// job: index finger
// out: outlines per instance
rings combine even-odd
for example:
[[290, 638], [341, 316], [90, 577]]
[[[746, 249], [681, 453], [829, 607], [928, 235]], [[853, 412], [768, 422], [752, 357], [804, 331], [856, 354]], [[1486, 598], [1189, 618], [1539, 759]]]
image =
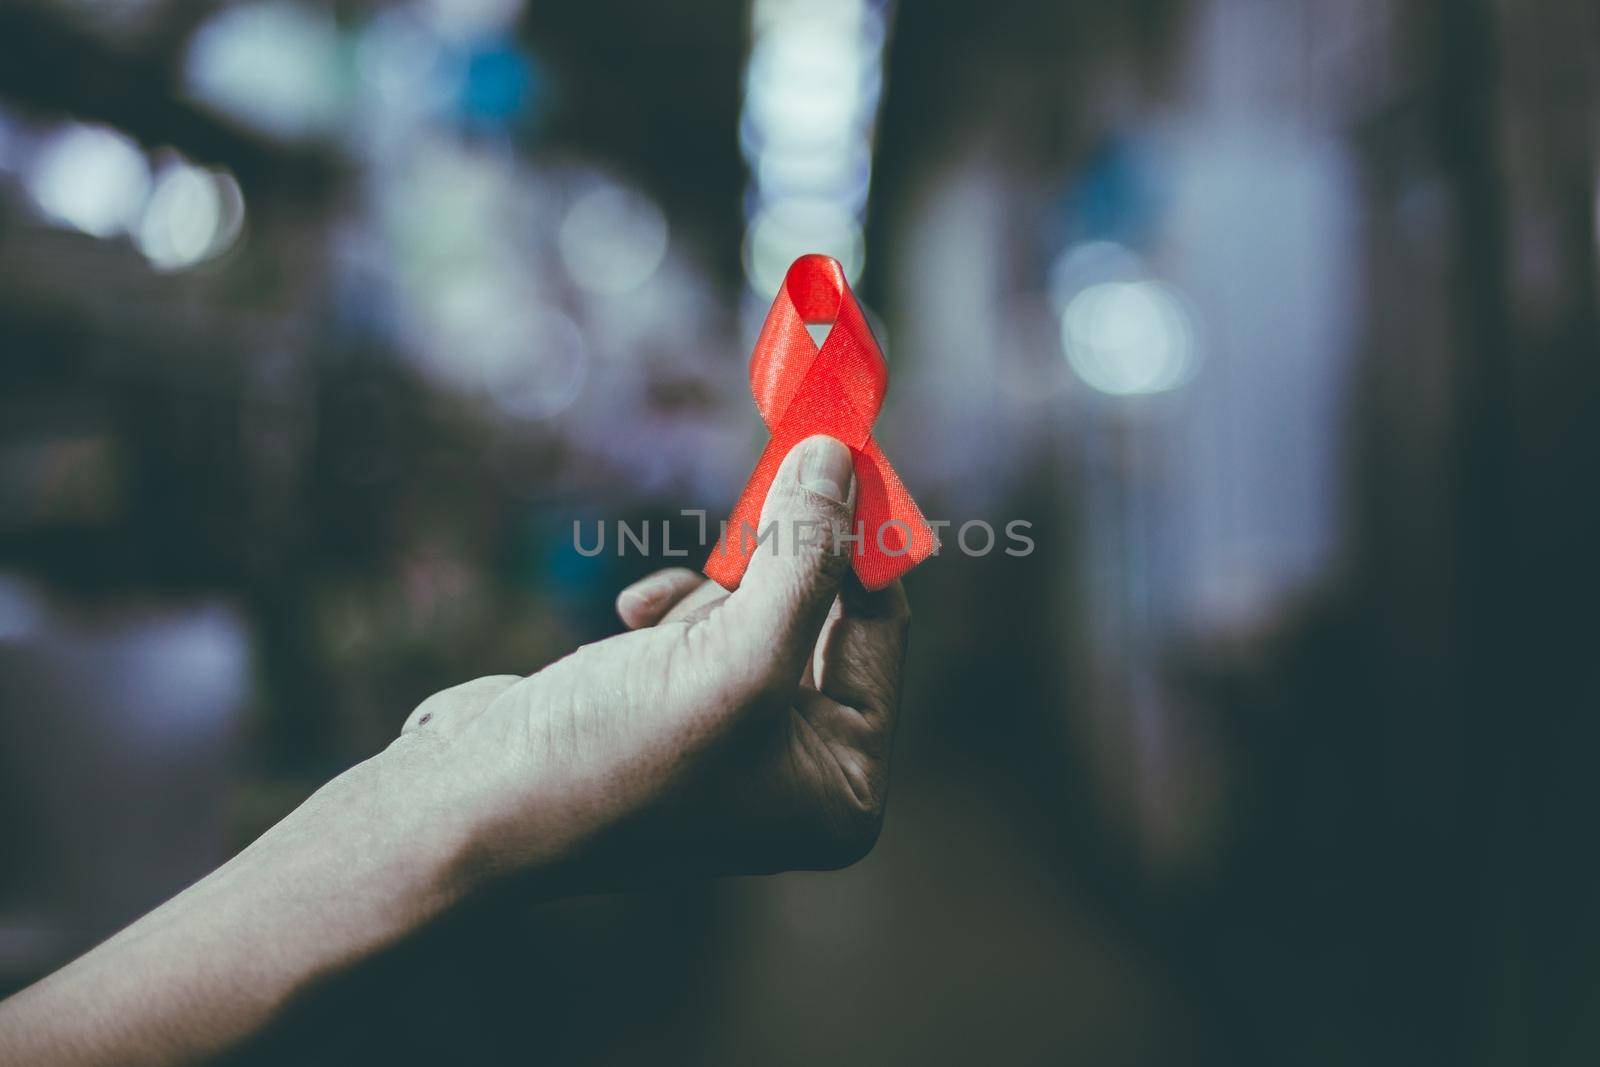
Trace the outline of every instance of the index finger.
[[616, 600], [616, 608], [619, 616], [629, 629], [638, 629], [655, 625], [668, 616], [670, 612], [704, 585], [712, 584], [699, 573], [682, 567], [673, 567], [655, 572], [622, 590]]

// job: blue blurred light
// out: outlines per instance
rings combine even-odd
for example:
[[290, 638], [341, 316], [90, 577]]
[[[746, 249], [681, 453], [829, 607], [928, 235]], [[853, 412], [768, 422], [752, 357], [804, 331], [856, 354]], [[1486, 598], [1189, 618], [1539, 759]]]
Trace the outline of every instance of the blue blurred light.
[[1132, 247], [1141, 247], [1149, 237], [1158, 216], [1159, 204], [1153, 168], [1142, 145], [1128, 137], [1115, 135], [1104, 139], [1091, 155], [1078, 181], [1068, 192], [1065, 205], [1068, 238], [1074, 240], [1109, 241]]
[[532, 61], [509, 42], [497, 40], [474, 48], [468, 55], [460, 102], [461, 110], [471, 118], [493, 122], [507, 122], [526, 111], [536, 93], [538, 83]]

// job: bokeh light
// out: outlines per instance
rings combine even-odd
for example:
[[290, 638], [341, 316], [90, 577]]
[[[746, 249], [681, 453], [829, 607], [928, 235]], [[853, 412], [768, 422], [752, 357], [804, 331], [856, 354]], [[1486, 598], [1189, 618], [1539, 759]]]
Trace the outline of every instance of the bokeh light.
[[495, 33], [509, 28], [520, 15], [525, 5], [525, 0], [423, 0], [417, 7], [437, 32], [449, 37], [466, 38]]
[[338, 31], [330, 11], [284, 0], [269, 0], [222, 8], [202, 25], [190, 41], [185, 60], [184, 81], [189, 93], [218, 111], [272, 135], [293, 138], [326, 132], [338, 123], [344, 101]]
[[823, 252], [841, 260], [853, 281], [864, 265], [863, 227], [870, 184], [872, 133], [881, 94], [883, 26], [879, 10], [858, 0], [832, 0], [817, 5], [765, 0], [754, 7], [752, 46], [745, 73], [739, 143], [750, 169], [744, 261], [750, 286], [763, 297], [775, 289], [792, 259], [809, 252]]
[[807, 17], [764, 33], [752, 50], [746, 78], [745, 108], [758, 129], [773, 131], [789, 142], [826, 142], [862, 119], [864, 107], [876, 103], [877, 69], [852, 26]]
[[775, 293], [790, 265], [799, 256], [812, 252], [821, 252], [838, 259], [852, 283], [856, 280], [864, 263], [864, 240], [861, 227], [849, 209], [840, 203], [821, 198], [783, 200], [767, 205], [752, 219], [747, 233], [744, 254], [747, 277], [759, 294]]
[[436, 34], [409, 9], [396, 7], [382, 11], [367, 23], [358, 37], [355, 54], [357, 74], [381, 105], [373, 110], [388, 120], [439, 111], [459, 95], [465, 74], [462, 59], [444, 47]]
[[243, 199], [236, 181], [228, 173], [203, 169], [175, 159], [159, 173], [135, 236], [138, 247], [152, 265], [161, 270], [182, 270], [219, 255], [231, 246], [241, 231], [244, 215]]
[[1064, 250], [1051, 266], [1047, 279], [1047, 292], [1058, 310], [1064, 309], [1079, 292], [1092, 285], [1115, 281], [1137, 281], [1146, 276], [1145, 266], [1137, 253], [1123, 245], [1112, 241], [1094, 240], [1073, 245]]
[[1167, 286], [1155, 281], [1109, 282], [1089, 286], [1073, 297], [1062, 317], [1062, 341], [1071, 367], [1086, 384], [1103, 393], [1119, 396], [1151, 394], [1168, 391], [1185, 383], [1195, 370], [1196, 352], [1192, 319], [1180, 298]]
[[484, 380], [492, 403], [506, 414], [523, 419], [548, 419], [563, 412], [577, 400], [587, 376], [588, 352], [583, 332], [569, 316], [551, 308], [539, 308], [481, 323]]
[[608, 183], [581, 194], [566, 211], [558, 236], [561, 259], [572, 280], [584, 290], [603, 295], [620, 295], [639, 288], [658, 270], [666, 253], [669, 237], [667, 222], [659, 208], [644, 194]]
[[150, 179], [147, 161], [137, 145], [125, 135], [105, 127], [72, 123], [62, 126], [47, 137], [27, 175], [27, 187], [36, 205], [52, 220], [99, 238], [117, 236], [133, 225], [149, 191]]

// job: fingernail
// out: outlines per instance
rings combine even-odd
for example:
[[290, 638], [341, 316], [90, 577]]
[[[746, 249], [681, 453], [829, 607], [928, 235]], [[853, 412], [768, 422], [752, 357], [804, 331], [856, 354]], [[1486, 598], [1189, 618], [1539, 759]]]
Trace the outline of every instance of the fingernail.
[[852, 454], [844, 444], [830, 437], [816, 436], [803, 443], [804, 450], [799, 469], [799, 478], [801, 486], [841, 505], [847, 501], [848, 489], [853, 472]]

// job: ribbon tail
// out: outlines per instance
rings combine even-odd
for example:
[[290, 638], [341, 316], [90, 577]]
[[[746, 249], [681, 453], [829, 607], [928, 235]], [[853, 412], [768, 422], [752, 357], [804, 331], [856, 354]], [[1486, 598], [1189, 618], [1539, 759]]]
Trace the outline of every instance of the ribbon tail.
[[752, 556], [760, 547], [760, 516], [766, 497], [779, 468], [793, 443], [775, 436], [769, 439], [704, 568], [704, 573], [730, 592], [738, 588]]
[[939, 544], [937, 537], [875, 439], [869, 437], [863, 448], [855, 452], [855, 468], [858, 486], [856, 522], [863, 539], [854, 548], [853, 568], [862, 585], [873, 592], [882, 589], [937, 551]]
[[[853, 449], [857, 488], [854, 539], [848, 543], [854, 571], [864, 588], [873, 591], [882, 589], [939, 550], [939, 540], [876, 441], [869, 437], [862, 449]], [[730, 591], [737, 589], [754, 553], [762, 549], [760, 518], [765, 499], [777, 472], [794, 441], [787, 440], [788, 434], [770, 438], [707, 562], [703, 573]], [[784, 551], [784, 541], [768, 542], [767, 551]], [[778, 531], [779, 538], [790, 537], [789, 531]]]

